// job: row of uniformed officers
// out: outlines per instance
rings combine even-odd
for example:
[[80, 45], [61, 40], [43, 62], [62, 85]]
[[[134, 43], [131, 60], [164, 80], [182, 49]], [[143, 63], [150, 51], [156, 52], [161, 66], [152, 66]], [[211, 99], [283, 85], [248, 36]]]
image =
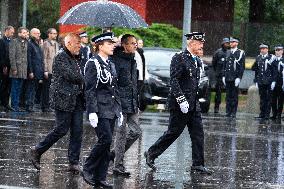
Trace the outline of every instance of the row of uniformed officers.
[[[271, 119], [279, 121], [281, 120], [281, 115], [283, 108], [283, 92], [284, 88], [283, 83], [283, 46], [279, 45], [275, 46], [275, 54], [269, 54], [269, 45], [262, 43], [259, 47], [260, 54], [257, 56], [252, 68], [255, 73], [254, 82], [259, 91], [260, 99], [260, 114], [258, 117], [264, 124], [269, 118], [271, 110], [272, 108], [272, 115]], [[212, 61], [213, 68], [216, 74], [216, 83], [215, 87], [216, 91], [214, 112], [219, 113], [219, 106], [221, 102], [221, 90], [225, 85], [226, 91], [226, 116], [235, 118], [238, 105], [238, 88], [245, 69], [245, 54], [243, 50], [237, 48], [239, 40], [235, 38], [224, 38], [222, 42], [222, 47], [215, 52]]]

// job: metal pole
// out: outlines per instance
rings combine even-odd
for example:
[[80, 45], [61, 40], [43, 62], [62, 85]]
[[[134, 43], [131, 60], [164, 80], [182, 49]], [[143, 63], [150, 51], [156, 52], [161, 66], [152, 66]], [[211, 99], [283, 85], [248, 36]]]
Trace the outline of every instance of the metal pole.
[[184, 8], [183, 25], [183, 36], [182, 47], [183, 49], [186, 48], [187, 44], [186, 46], [186, 37], [184, 35], [190, 32], [191, 32], [191, 16], [192, 4], [192, 0], [184, 0]]
[[27, 0], [23, 0], [23, 11], [22, 26], [25, 27], [26, 27], [27, 11]]

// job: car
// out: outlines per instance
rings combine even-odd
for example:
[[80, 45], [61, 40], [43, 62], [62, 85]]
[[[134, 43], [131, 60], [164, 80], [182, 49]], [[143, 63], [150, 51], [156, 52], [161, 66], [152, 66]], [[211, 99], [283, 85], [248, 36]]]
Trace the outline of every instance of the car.
[[[146, 76], [144, 83], [144, 87], [141, 93], [140, 104], [140, 110], [146, 110], [147, 105], [160, 104], [166, 104], [170, 88], [170, 65], [172, 57], [177, 53], [182, 51], [179, 49], [175, 49], [152, 47], [154, 48], [144, 48], [144, 53], [146, 64], [147, 71]], [[209, 111], [210, 103], [210, 92], [209, 79], [206, 71], [208, 67], [203, 63], [203, 68], [201, 72], [201, 79], [200, 77], [198, 96], [201, 108], [201, 113], [206, 113]]]

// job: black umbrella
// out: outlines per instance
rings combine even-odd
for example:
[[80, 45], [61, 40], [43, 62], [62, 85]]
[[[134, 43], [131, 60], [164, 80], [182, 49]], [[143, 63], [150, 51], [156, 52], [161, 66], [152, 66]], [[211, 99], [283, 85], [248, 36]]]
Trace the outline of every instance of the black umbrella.
[[144, 27], [148, 27], [147, 23], [130, 7], [123, 4], [109, 1], [97, 0], [99, 1], [90, 1], [81, 3], [75, 6], [65, 13], [57, 22], [61, 24], [73, 24], [86, 25], [103, 28], [119, 27], [134, 28]]

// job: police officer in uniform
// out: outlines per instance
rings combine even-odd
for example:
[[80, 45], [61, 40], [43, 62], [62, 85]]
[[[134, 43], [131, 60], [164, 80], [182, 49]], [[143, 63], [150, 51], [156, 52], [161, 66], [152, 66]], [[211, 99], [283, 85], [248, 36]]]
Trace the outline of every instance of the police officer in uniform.
[[84, 68], [86, 63], [92, 55], [91, 50], [88, 44], [89, 43], [89, 39], [87, 34], [84, 30], [84, 32], [81, 32], [79, 35], [81, 39], [80, 57], [81, 61], [80, 62], [80, 66], [82, 73], [84, 72]]
[[112, 135], [114, 127], [116, 121], [118, 121], [118, 126], [121, 126], [123, 121], [120, 98], [118, 94], [117, 79], [117, 75], [115, 69], [115, 65], [109, 60], [109, 56], [113, 54], [114, 49], [113, 32], [109, 32], [97, 36], [92, 39], [96, 46], [97, 54], [92, 57], [86, 64], [85, 69], [86, 101], [87, 113], [91, 126], [94, 127], [98, 139], [84, 165], [82, 175], [84, 179], [87, 183], [96, 187], [108, 188], [112, 188], [112, 185], [106, 182], [106, 179], [109, 162], [111, 158], [110, 148], [112, 141]]
[[284, 95], [283, 90], [283, 68], [284, 64], [283, 51], [283, 46], [281, 45], [277, 45], [275, 48], [275, 59], [272, 63], [273, 66], [276, 74], [277, 75], [276, 80], [276, 84], [274, 89], [272, 92], [272, 98], [271, 103], [272, 111], [272, 115], [271, 119], [273, 120], [277, 120], [277, 123], [281, 123], [281, 116], [283, 108], [283, 99]]
[[187, 125], [192, 143], [192, 159], [193, 163], [191, 169], [192, 172], [198, 172], [208, 174], [212, 173], [204, 165], [204, 135], [199, 102], [197, 96], [201, 65], [201, 61], [197, 56], [203, 53], [204, 33], [198, 32], [194, 32], [185, 35], [187, 38], [187, 48], [182, 52], [175, 55], [172, 59], [170, 69], [170, 79], [171, 87], [169, 97], [169, 106], [170, 114], [168, 130], [144, 153], [147, 165], [154, 170], [156, 169], [154, 162], [154, 160], [166, 150], [179, 136]]
[[223, 69], [223, 74], [222, 81], [226, 88], [226, 116], [229, 117], [235, 118], [237, 110], [238, 104], [238, 90], [240, 82], [242, 78], [245, 66], [245, 54], [243, 50], [239, 49], [238, 50], [238, 46], [239, 40], [235, 38], [231, 37], [230, 40], [230, 45], [231, 49], [228, 53], [227, 59], [225, 62]]
[[214, 113], [219, 113], [219, 106], [221, 103], [221, 96], [222, 90], [224, 87], [222, 80], [222, 72], [225, 61], [227, 57], [227, 52], [230, 47], [230, 43], [229, 38], [224, 38], [222, 42], [222, 47], [220, 48], [214, 53], [212, 61], [212, 65], [215, 72], [216, 79], [215, 92], [216, 90], [215, 101]]
[[274, 70], [274, 66], [272, 64], [275, 58], [275, 56], [271, 54], [268, 54], [268, 45], [266, 44], [260, 44], [259, 48], [260, 50], [260, 55], [257, 56], [255, 62], [252, 67], [252, 70], [255, 71], [255, 77], [254, 81], [259, 89], [260, 101], [260, 114], [258, 118], [261, 118], [260, 123], [265, 123], [269, 118], [271, 106], [271, 94], [275, 87], [276, 83], [276, 76], [277, 76]]

